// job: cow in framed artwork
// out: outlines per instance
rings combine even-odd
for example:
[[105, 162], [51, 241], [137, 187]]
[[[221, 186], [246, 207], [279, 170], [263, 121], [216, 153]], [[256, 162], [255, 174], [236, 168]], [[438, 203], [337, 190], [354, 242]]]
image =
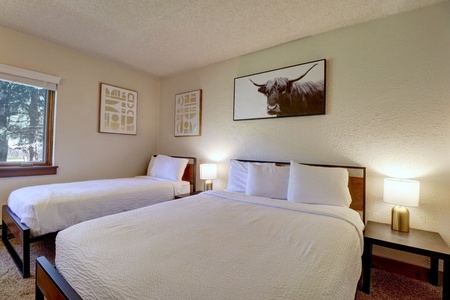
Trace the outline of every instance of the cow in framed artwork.
[[279, 116], [306, 115], [324, 114], [325, 112], [324, 80], [314, 81], [307, 81], [301, 82], [300, 80], [304, 78], [317, 64], [313, 64], [308, 70], [298, 77], [293, 79], [290, 79], [286, 77], [277, 77], [263, 84], [259, 84], [249, 79], [254, 85], [258, 87], [258, 91], [267, 97], [267, 114]]

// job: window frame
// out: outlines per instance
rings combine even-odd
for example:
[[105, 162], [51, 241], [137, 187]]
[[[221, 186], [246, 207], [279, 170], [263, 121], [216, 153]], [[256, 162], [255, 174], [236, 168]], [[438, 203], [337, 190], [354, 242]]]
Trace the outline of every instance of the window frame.
[[[61, 78], [50, 75], [35, 72], [0, 64], [0, 80], [10, 80], [22, 84], [26, 84], [30, 82], [30, 80], [34, 82], [40, 82], [40, 84], [33, 84], [31, 85], [40, 86], [46, 88], [48, 95], [46, 111], [45, 126], [45, 153], [43, 162], [36, 162], [20, 164], [0, 163], [0, 178], [9, 177], [31, 176], [44, 175], [52, 175], [57, 174], [57, 170], [58, 166], [53, 165], [54, 133], [55, 120], [56, 102], [56, 87]], [[51, 88], [47, 88], [47, 84], [50, 84]]]

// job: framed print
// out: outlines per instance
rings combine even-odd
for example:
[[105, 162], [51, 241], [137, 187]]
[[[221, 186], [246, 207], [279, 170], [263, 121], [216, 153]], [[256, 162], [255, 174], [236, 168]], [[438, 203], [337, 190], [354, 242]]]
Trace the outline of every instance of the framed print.
[[201, 112], [202, 90], [201, 89], [175, 95], [175, 132], [175, 137], [188, 136], [197, 136], [201, 135]]
[[326, 100], [326, 84], [325, 80], [326, 68], [326, 59], [315, 61], [246, 76], [235, 78], [234, 83], [234, 100], [233, 121], [243, 120], [285, 117], [317, 115], [325, 114]]
[[99, 128], [99, 132], [104, 133], [108, 133], [125, 134], [136, 135], [137, 105], [138, 96], [137, 92], [130, 90], [110, 85], [104, 83], [100, 83], [100, 107]]

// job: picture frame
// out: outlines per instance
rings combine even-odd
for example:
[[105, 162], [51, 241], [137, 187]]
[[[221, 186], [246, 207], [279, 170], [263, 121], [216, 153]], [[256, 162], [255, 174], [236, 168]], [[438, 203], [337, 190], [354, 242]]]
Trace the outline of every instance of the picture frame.
[[135, 91], [119, 87], [104, 83], [100, 83], [100, 98], [99, 121], [99, 133], [109, 133], [133, 135], [137, 135], [137, 115], [138, 93]]
[[175, 95], [175, 114], [174, 118], [175, 122], [174, 127], [174, 137], [201, 136], [201, 124], [202, 102], [202, 89], [196, 90], [178, 94]]
[[321, 115], [325, 114], [326, 102], [326, 60], [322, 59], [296, 65], [253, 74], [235, 78], [234, 83], [233, 121], [287, 117], [302, 116]]

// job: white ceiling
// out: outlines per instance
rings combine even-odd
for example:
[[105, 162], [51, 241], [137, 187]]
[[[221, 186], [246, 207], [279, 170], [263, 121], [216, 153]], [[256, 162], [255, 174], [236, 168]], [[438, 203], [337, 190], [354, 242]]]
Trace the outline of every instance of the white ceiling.
[[39, 37], [43, 39], [132, 67], [160, 77], [168, 76], [267, 48], [308, 36], [426, 6], [444, 0], [1, 0], [0, 25]]

